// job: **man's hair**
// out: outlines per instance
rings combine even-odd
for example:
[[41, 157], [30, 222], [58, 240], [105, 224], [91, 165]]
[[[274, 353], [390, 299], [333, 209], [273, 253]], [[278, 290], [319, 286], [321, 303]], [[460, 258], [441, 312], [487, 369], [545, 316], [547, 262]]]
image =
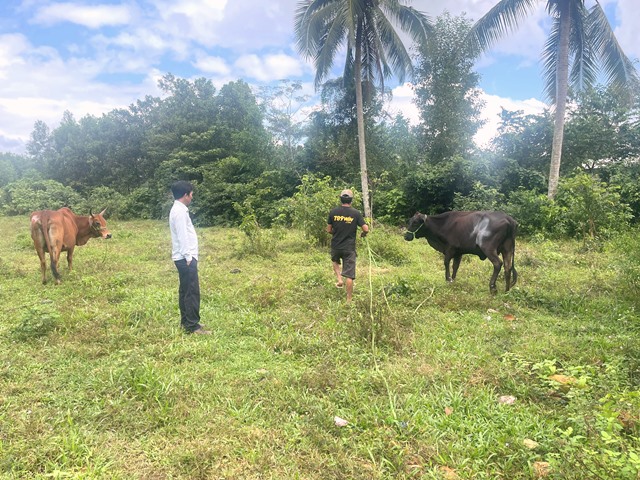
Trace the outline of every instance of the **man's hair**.
[[193, 186], [190, 182], [181, 180], [175, 182], [171, 185], [171, 189], [174, 199], [178, 200], [179, 199], [193, 191]]

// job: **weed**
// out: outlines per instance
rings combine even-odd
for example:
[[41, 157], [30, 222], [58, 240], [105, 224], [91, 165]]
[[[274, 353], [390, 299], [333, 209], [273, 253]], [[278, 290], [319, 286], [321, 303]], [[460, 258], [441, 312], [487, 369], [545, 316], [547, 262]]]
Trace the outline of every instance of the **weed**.
[[36, 339], [47, 336], [59, 326], [59, 322], [60, 316], [51, 303], [42, 303], [42, 304], [30, 307], [19, 316], [16, 324], [12, 327], [10, 331], [13, 338], [19, 341], [27, 341]]

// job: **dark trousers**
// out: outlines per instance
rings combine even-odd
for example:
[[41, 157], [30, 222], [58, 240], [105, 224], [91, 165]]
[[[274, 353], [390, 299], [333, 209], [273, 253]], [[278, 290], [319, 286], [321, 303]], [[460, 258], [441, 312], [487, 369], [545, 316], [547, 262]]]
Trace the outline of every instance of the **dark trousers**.
[[199, 281], [197, 265], [198, 261], [194, 258], [188, 266], [185, 259], [179, 260], [174, 262], [177, 268], [179, 275], [179, 305], [181, 317], [181, 325], [187, 332], [192, 332], [200, 328], [200, 296]]

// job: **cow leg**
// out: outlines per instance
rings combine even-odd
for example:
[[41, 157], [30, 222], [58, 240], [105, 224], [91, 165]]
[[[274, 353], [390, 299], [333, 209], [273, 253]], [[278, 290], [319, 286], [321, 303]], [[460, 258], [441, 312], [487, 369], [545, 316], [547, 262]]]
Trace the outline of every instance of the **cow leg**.
[[40, 262], [40, 266], [42, 277], [42, 283], [46, 285], [46, 266], [45, 245], [45, 241], [41, 232], [38, 226], [33, 224], [33, 219], [32, 221], [32, 230], [31, 235], [34, 243], [34, 247], [39, 258]]
[[70, 272], [72, 269], [72, 264], [74, 248], [72, 247], [70, 247], [67, 253], [67, 258], [68, 268]]
[[489, 285], [490, 291], [493, 295], [497, 293], [496, 281], [500, 271], [503, 263], [495, 250], [494, 252], [487, 253], [487, 258], [490, 260], [494, 267], [494, 270]]
[[[506, 291], [508, 291], [512, 285], [511, 279], [513, 268], [513, 252], [505, 251], [502, 255], [504, 262], [504, 270]], [[518, 274], [514, 274], [514, 279], [513, 283], [514, 285]]]
[[58, 270], [59, 259], [61, 251], [58, 245], [54, 243], [51, 247], [50, 256], [50, 265], [53, 276], [56, 284], [61, 284], [61, 278], [60, 274]]
[[46, 276], [46, 261], [44, 249], [43, 245], [36, 242], [36, 251], [39, 257], [42, 277], [42, 283], [45, 284], [47, 283]]
[[455, 280], [462, 256], [460, 253], [459, 255], [455, 255], [453, 258], [453, 263], [452, 280]]
[[453, 282], [453, 280], [450, 275], [450, 263], [452, 258], [452, 254], [445, 253], [444, 257], [445, 275], [445, 280], [448, 282]]

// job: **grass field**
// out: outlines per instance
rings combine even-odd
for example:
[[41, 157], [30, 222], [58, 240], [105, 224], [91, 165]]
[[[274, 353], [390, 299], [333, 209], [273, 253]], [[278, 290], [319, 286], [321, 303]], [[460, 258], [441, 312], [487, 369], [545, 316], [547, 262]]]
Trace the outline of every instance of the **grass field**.
[[[399, 231], [377, 228], [360, 246], [354, 303], [345, 306], [344, 291], [335, 288], [327, 250], [311, 246], [299, 232], [260, 232], [262, 243], [251, 243], [237, 229], [199, 229], [203, 322], [215, 333], [210, 337], [182, 335], [177, 310], [177, 273], [170, 259], [170, 239], [167, 223], [151, 221], [109, 222], [113, 240], [94, 240], [76, 250], [72, 273], [62, 261], [63, 284], [40, 284], [39, 263], [28, 232], [28, 218], [0, 217], [0, 478], [167, 479], [420, 479], [640, 478], [640, 324], [635, 310], [639, 300], [622, 283], [614, 248], [586, 250], [580, 242], [519, 240], [515, 251], [519, 284], [506, 295], [501, 281], [498, 296], [489, 295], [490, 264], [474, 257], [464, 258], [456, 283], [445, 283], [441, 257], [423, 241], [404, 242]], [[335, 416], [348, 422], [338, 427]]]

